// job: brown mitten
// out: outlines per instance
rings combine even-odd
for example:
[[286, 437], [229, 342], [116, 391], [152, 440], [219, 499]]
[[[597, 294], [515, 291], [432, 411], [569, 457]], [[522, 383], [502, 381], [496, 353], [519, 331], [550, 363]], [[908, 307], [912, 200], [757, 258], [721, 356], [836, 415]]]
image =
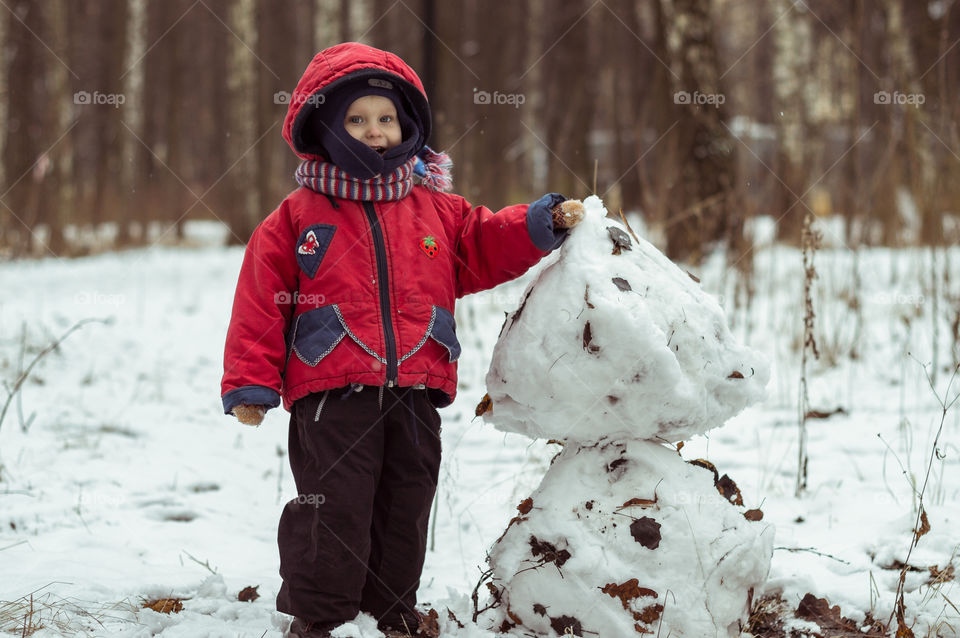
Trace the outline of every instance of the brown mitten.
[[232, 413], [241, 423], [253, 426], [258, 426], [262, 423], [266, 410], [263, 406], [255, 405], [240, 405], [233, 408]]
[[578, 200], [567, 200], [555, 206], [552, 210], [553, 216], [553, 223], [555, 228], [572, 228], [582, 220], [585, 213], [585, 209], [582, 203]]

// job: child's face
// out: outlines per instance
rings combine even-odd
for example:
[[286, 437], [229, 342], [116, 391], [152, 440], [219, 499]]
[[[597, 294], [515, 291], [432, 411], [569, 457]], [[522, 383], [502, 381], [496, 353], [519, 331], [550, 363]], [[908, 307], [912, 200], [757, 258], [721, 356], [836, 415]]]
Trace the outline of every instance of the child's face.
[[389, 98], [377, 95], [367, 95], [356, 100], [350, 105], [346, 113], [344, 124], [346, 131], [354, 138], [382, 154], [388, 149], [397, 146], [402, 140], [402, 133], [398, 120], [395, 105]]

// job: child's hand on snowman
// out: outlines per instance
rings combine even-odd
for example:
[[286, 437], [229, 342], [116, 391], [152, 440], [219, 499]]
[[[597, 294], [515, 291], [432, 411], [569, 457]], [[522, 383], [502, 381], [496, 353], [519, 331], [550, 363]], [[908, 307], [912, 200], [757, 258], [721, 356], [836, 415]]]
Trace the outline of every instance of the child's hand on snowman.
[[552, 210], [554, 228], [564, 228], [569, 229], [575, 226], [583, 219], [585, 212], [583, 204], [578, 200], [566, 200], [555, 206]]
[[232, 413], [241, 423], [253, 426], [259, 426], [262, 422], [267, 409], [264, 406], [254, 405], [240, 405], [233, 408]]

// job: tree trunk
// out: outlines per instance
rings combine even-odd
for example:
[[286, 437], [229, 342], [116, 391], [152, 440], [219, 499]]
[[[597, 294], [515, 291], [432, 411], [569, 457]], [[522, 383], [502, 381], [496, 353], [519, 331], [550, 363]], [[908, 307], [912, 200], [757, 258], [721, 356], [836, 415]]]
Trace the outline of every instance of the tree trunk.
[[710, 12], [710, 0], [663, 0], [670, 3], [668, 42], [677, 44], [671, 51], [671, 57], [679, 71], [679, 80], [674, 101], [680, 119], [676, 127], [680, 165], [675, 188], [668, 196], [669, 217], [666, 224], [667, 255], [676, 260], [699, 262], [709, 242], [734, 240], [742, 231], [741, 209], [736, 197], [735, 170], [735, 141], [723, 123], [726, 97], [720, 85], [720, 73]]
[[39, 44], [33, 34], [42, 29], [39, 4], [28, 0], [19, 0], [11, 3], [3, 18], [7, 20], [6, 59], [9, 65], [7, 69], [7, 141], [5, 145], [3, 161], [8, 179], [3, 192], [4, 242], [15, 257], [29, 251], [37, 207], [35, 178], [38, 159], [37, 151], [44, 148], [43, 139], [45, 128], [37, 105], [43, 102], [36, 95], [39, 86], [37, 60], [42, 58], [37, 50]]
[[[143, 57], [146, 50], [146, 39], [147, 13], [146, 0], [130, 0], [127, 18], [126, 33], [127, 42], [124, 59], [123, 94], [125, 98], [123, 124], [121, 132], [122, 158], [119, 187], [121, 191], [120, 201], [123, 205], [118, 222], [117, 244], [123, 246], [142, 240], [147, 220], [138, 201], [143, 195], [144, 170], [138, 137], [142, 139], [145, 127], [144, 106], [148, 99], [145, 91]], [[139, 237], [134, 238], [134, 223], [138, 229]]]
[[773, 167], [777, 182], [775, 189], [778, 194], [774, 199], [774, 210], [777, 217], [779, 235], [792, 241], [799, 241], [805, 207], [795, 199], [805, 192], [804, 180], [808, 157], [807, 140], [811, 133], [810, 122], [804, 90], [804, 80], [811, 73], [812, 45], [813, 38], [809, 15], [805, 9], [799, 9], [792, 0], [781, 0], [771, 9], [771, 15], [781, 16], [774, 26], [773, 33], [775, 44], [773, 70], [774, 110], [778, 141], [776, 160]]
[[[599, 8], [593, 8], [584, 0], [578, 0], [560, 4], [546, 3], [546, 29], [539, 54], [543, 56], [537, 65], [544, 65], [539, 91], [544, 98], [541, 111], [543, 127], [535, 131], [540, 143], [547, 148], [548, 190], [561, 192], [570, 197], [583, 197], [591, 192], [594, 160], [590, 153], [589, 138], [592, 127], [595, 103], [595, 72], [592, 67], [595, 60], [597, 43], [590, 33], [591, 15], [598, 16]], [[574, 91], [571, 86], [570, 78], [580, 78]], [[557, 34], [565, 34], [560, 42], [556, 42]]]
[[227, 153], [232, 162], [237, 162], [228, 176], [233, 196], [229, 204], [230, 216], [227, 221], [231, 232], [229, 244], [246, 243], [260, 219], [259, 200], [256, 189], [252, 187], [256, 179], [256, 154], [247, 152], [256, 139], [257, 87], [257, 68], [258, 62], [246, 46], [256, 49], [257, 43], [256, 0], [238, 0], [231, 7], [229, 24], [238, 37], [230, 40], [229, 71], [227, 78], [230, 97], [225, 117], [228, 124]]
[[[54, 255], [63, 255], [68, 251], [63, 228], [65, 221], [70, 219], [76, 205], [76, 192], [74, 178], [74, 135], [73, 126], [74, 94], [70, 71], [63, 64], [55, 64], [50, 67], [52, 102], [55, 107], [55, 131], [63, 135], [53, 152], [53, 181], [50, 194], [51, 205], [44, 210], [43, 221], [48, 230], [47, 250]], [[52, 14], [50, 18], [53, 41], [60, 44], [60, 55], [67, 60], [72, 59], [70, 42], [72, 34], [69, 18], [68, 0], [59, 0], [49, 5]]]

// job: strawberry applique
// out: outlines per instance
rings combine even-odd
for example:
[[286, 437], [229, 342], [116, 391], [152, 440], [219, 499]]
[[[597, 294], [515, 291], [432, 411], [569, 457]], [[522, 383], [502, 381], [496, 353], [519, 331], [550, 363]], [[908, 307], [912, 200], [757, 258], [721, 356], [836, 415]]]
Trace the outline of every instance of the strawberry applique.
[[439, 251], [439, 247], [434, 237], [430, 236], [426, 236], [420, 240], [419, 246], [426, 255], [432, 259], [435, 258]]

